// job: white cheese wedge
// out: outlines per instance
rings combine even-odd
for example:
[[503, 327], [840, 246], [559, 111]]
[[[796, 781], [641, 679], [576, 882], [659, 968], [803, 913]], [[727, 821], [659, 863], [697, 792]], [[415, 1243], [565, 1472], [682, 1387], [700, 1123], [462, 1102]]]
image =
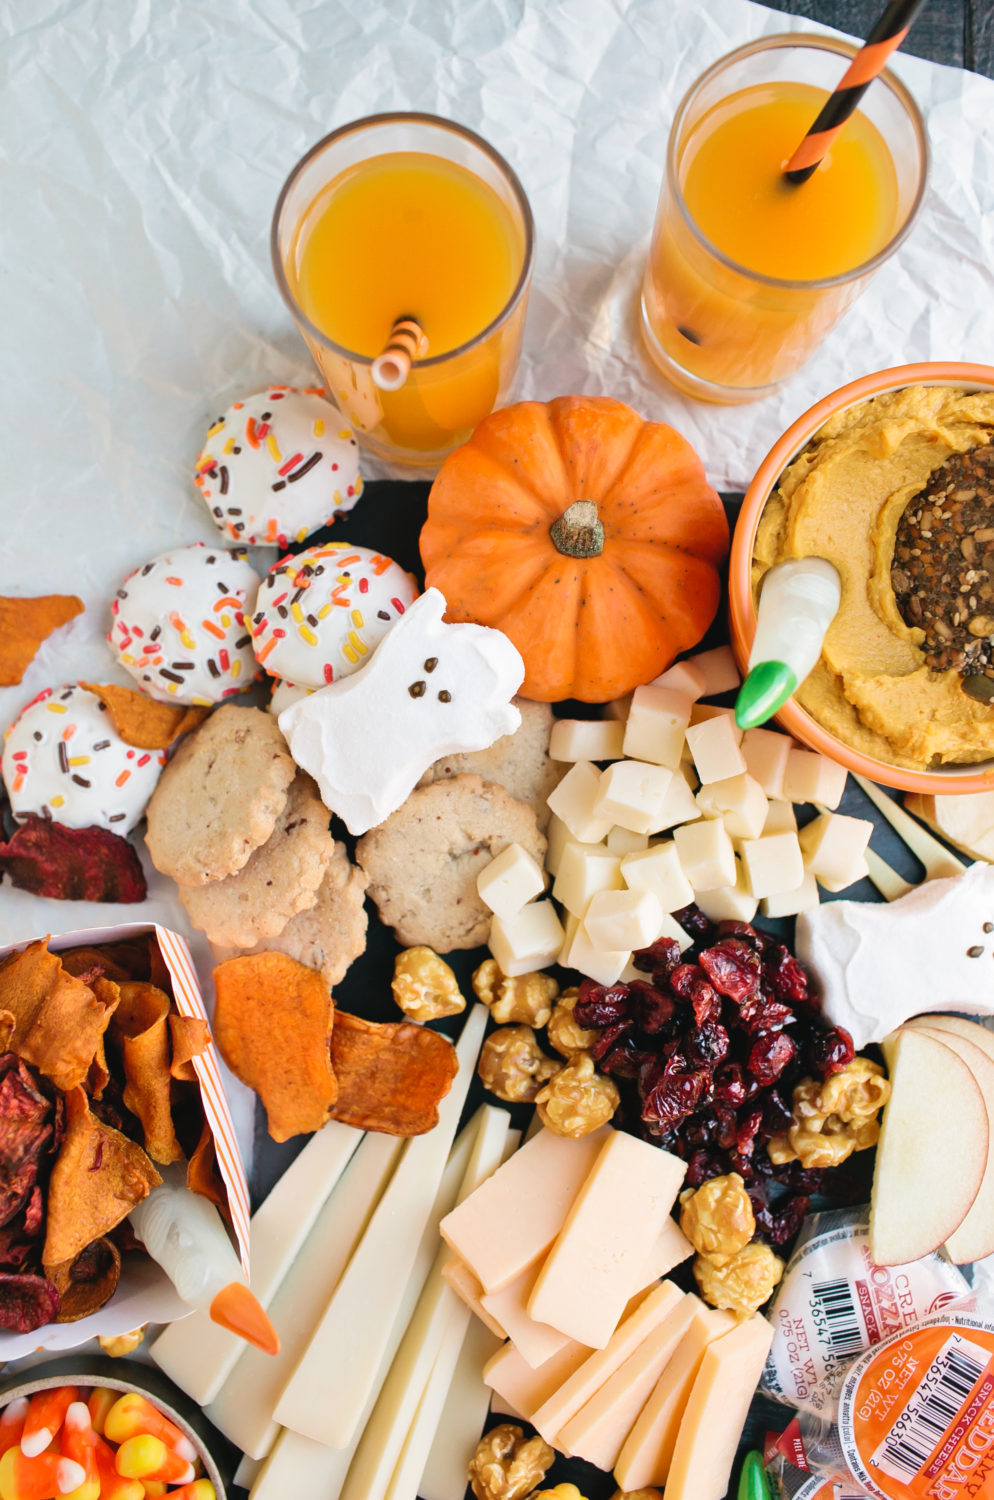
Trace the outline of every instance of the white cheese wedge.
[[826, 813], [817, 817], [802, 829], [799, 836], [806, 871], [818, 878], [837, 882], [846, 880], [855, 869], [865, 862], [864, 856], [873, 828], [872, 822], [835, 813]]
[[735, 855], [736, 880], [733, 885], [695, 892], [694, 900], [704, 914], [713, 922], [732, 920], [751, 922], [758, 908], [758, 898], [752, 893], [740, 858]]
[[548, 753], [551, 759], [566, 762], [589, 761], [607, 761], [622, 758], [625, 724], [613, 719], [596, 720], [557, 719], [551, 730]]
[[631, 960], [631, 950], [610, 950], [598, 948], [591, 940], [584, 925], [575, 918], [570, 918], [575, 924], [568, 933], [567, 940], [560, 954], [559, 961], [563, 966], [573, 969], [602, 985], [610, 985], [617, 982]]
[[664, 1276], [694, 1253], [694, 1247], [684, 1234], [674, 1219], [668, 1218], [659, 1236], [651, 1249], [644, 1273], [644, 1285], [649, 1286]]
[[851, 886], [868, 877], [869, 867], [866, 855], [858, 856], [852, 867], [838, 878], [831, 878], [826, 876], [816, 877], [820, 885], [826, 890], [834, 894], [847, 890]]
[[653, 844], [648, 850], [621, 856], [620, 875], [631, 890], [651, 891], [657, 898], [664, 914], [684, 908], [694, 900], [693, 889], [682, 868], [675, 842], [668, 840]]
[[594, 814], [594, 806], [599, 790], [602, 773], [589, 761], [581, 761], [575, 763], [546, 799], [549, 809], [567, 825], [573, 837], [579, 842], [596, 843], [606, 837], [615, 820]]
[[551, 1442], [560, 1431], [579, 1411], [639, 1346], [648, 1335], [667, 1318], [674, 1308], [685, 1300], [684, 1294], [672, 1282], [663, 1281], [623, 1318], [606, 1346], [596, 1351], [535, 1410], [531, 1420], [545, 1440]]
[[482, 1299], [484, 1295], [482, 1285], [469, 1267], [456, 1256], [451, 1256], [442, 1267], [442, 1275], [455, 1294], [486, 1327], [491, 1334], [502, 1343], [508, 1338], [508, 1333], [483, 1306]]
[[542, 1128], [461, 1205], [443, 1219], [439, 1227], [443, 1240], [473, 1270], [487, 1293], [507, 1285], [546, 1252], [559, 1233], [576, 1196], [610, 1131], [608, 1126], [576, 1141]]
[[674, 839], [683, 872], [695, 890], [711, 890], [736, 884], [735, 851], [730, 837], [719, 820], [703, 820], [696, 823], [680, 826], [674, 832]]
[[568, 1337], [559, 1331], [534, 1319], [528, 1311], [527, 1305], [540, 1269], [540, 1263], [536, 1262], [504, 1288], [481, 1297], [481, 1306], [486, 1314], [505, 1329], [506, 1336], [532, 1368], [537, 1368], [561, 1350], [569, 1341]]
[[768, 799], [784, 799], [784, 778], [789, 751], [794, 747], [794, 743], [789, 736], [758, 727], [744, 731], [741, 743], [741, 748], [748, 772], [760, 785]]
[[[677, 1437], [696, 1377], [708, 1347], [738, 1326], [730, 1313], [706, 1307], [698, 1298], [691, 1296], [694, 1312], [677, 1349], [666, 1366], [624, 1441], [614, 1468], [614, 1478], [623, 1491], [636, 1490], [652, 1485], [663, 1485], [666, 1481]], [[750, 1402], [758, 1379], [749, 1386]]]
[[771, 799], [768, 804], [766, 820], [762, 832], [765, 835], [782, 832], [796, 831], [797, 827], [796, 814], [793, 803], [783, 800]]
[[491, 952], [503, 974], [511, 978], [542, 969], [556, 961], [566, 935], [551, 899], [529, 903], [512, 917], [505, 919], [495, 915], [492, 919], [488, 943]]
[[816, 803], [831, 810], [836, 809], [841, 801], [846, 785], [847, 773], [845, 768], [817, 752], [809, 751], [794, 747], [788, 754], [783, 783], [783, 794], [786, 799], [795, 802], [807, 802]]
[[582, 924], [588, 937], [598, 949], [633, 951], [649, 946], [658, 935], [663, 913], [659, 899], [652, 890], [601, 891], [592, 897]]
[[526, 904], [542, 893], [545, 887], [545, 874], [532, 855], [517, 843], [512, 843], [499, 853], [477, 876], [477, 889], [482, 901], [496, 915], [505, 920], [513, 919]]
[[272, 1415], [285, 1383], [305, 1351], [315, 1323], [329, 1301], [399, 1161], [403, 1143], [398, 1139], [371, 1133], [365, 1136], [335, 1191], [329, 1197], [269, 1307], [269, 1315], [282, 1343], [275, 1356], [244, 1344], [242, 1354], [212, 1403], [206, 1409], [208, 1417], [235, 1445], [254, 1458], [263, 1458], [270, 1450], [280, 1430]]
[[794, 890], [802, 883], [805, 873], [801, 849], [797, 834], [789, 832], [741, 840], [740, 851], [751, 894], [759, 898]]
[[792, 891], [779, 893], [762, 898], [763, 915], [772, 918], [783, 918], [811, 910], [820, 904], [820, 896], [817, 883], [813, 874], [807, 873], [800, 885]]
[[633, 694], [626, 724], [623, 747], [625, 755], [643, 761], [674, 768], [679, 762], [692, 709], [692, 698], [663, 684], [639, 686]]
[[547, 843], [545, 862], [546, 869], [554, 878], [558, 872], [561, 856], [567, 842], [573, 840], [573, 835], [563, 821], [554, 814], [550, 814], [549, 823], [546, 833]]
[[662, 807], [652, 829], [652, 833], [661, 833], [677, 826], [701, 818], [701, 812], [696, 803], [693, 788], [697, 786], [697, 778], [691, 764], [679, 768], [674, 774], [664, 799]]
[[322, 1317], [318, 1321], [306, 1352], [282, 1394], [274, 1414], [281, 1424], [331, 1446], [346, 1447], [354, 1434], [373, 1386], [443, 1172], [456, 1127], [475, 1069], [489, 1012], [480, 1004], [469, 1011], [457, 1044], [458, 1071], [449, 1094], [440, 1102], [438, 1123], [430, 1132], [405, 1142], [402, 1159]]
[[499, 1342], [480, 1322], [470, 1319], [418, 1487], [422, 1500], [464, 1500], [468, 1468], [485, 1424], [490, 1404], [491, 1391], [483, 1381], [483, 1368], [498, 1351]]
[[694, 1317], [696, 1298], [684, 1296], [662, 1323], [652, 1330], [641, 1343], [557, 1435], [569, 1452], [606, 1470], [612, 1469], [631, 1429], [666, 1367], [673, 1357]]
[[[314, 1135], [278, 1181], [252, 1217], [250, 1231], [251, 1288], [261, 1305], [268, 1309], [327, 1200], [336, 1187], [363, 1138], [361, 1132], [333, 1120]], [[188, 1317], [168, 1325], [148, 1350], [164, 1372], [202, 1407], [212, 1401], [246, 1349], [245, 1341], [212, 1321], [206, 1313], [194, 1312]]]
[[699, 703], [694, 705], [691, 716], [691, 725], [694, 726], [717, 719], [724, 719], [728, 725], [736, 744], [740, 746], [743, 738], [743, 732], [736, 723], [734, 709], [730, 707], [724, 707]]
[[705, 688], [702, 696], [711, 697], [733, 690], [739, 686], [741, 678], [732, 650], [728, 645], [697, 653], [689, 659], [689, 663], [705, 676]]
[[530, 1314], [591, 1348], [603, 1348], [616, 1329], [628, 1301], [637, 1290], [650, 1250], [662, 1231], [686, 1171], [686, 1163], [672, 1155], [622, 1132], [612, 1132], [601, 1148], [540, 1271], [527, 1307]]
[[758, 1315], [726, 1334], [706, 1350], [680, 1426], [666, 1483], [666, 1500], [720, 1500], [726, 1493], [732, 1467], [754, 1391], [762, 1373], [773, 1335], [772, 1325]]
[[570, 840], [563, 848], [552, 893], [553, 897], [571, 914], [582, 918], [593, 895], [600, 890], [622, 889], [624, 884], [620, 872], [620, 856], [601, 844], [585, 844]]

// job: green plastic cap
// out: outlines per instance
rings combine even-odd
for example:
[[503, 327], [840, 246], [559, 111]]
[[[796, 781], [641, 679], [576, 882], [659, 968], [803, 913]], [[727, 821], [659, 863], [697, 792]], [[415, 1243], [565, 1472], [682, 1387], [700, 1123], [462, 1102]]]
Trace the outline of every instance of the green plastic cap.
[[744, 730], [756, 727], [770, 719], [796, 690], [798, 683], [796, 675], [786, 663], [776, 660], [759, 662], [750, 672], [740, 688], [735, 707], [735, 717], [737, 725]]
[[751, 1451], [745, 1457], [740, 1477], [737, 1495], [737, 1500], [771, 1500], [771, 1493], [766, 1477], [762, 1455], [757, 1451]]

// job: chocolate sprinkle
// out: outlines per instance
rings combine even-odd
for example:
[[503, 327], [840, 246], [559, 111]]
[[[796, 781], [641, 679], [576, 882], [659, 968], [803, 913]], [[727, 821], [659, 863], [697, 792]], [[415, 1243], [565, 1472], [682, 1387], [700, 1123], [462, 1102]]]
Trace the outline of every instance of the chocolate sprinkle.
[[286, 487], [285, 480], [281, 480], [270, 485], [273, 492], [280, 491]]
[[974, 945], [966, 950], [966, 955], [971, 958], [978, 958], [984, 953], [984, 949], [983, 945]]
[[[229, 480], [229, 475], [227, 467], [223, 465], [220, 468], [220, 491], [222, 495], [228, 494]], [[209, 562], [214, 559], [208, 559]]]
[[92, 748], [95, 751], [100, 751], [109, 748], [111, 742], [108, 740], [104, 740], [94, 744]]
[[219, 678], [221, 674], [219, 668], [212, 657], [207, 660], [207, 667], [212, 677]]
[[163, 668], [161, 671], [161, 675], [168, 680], [181, 684], [183, 684], [184, 680], [181, 675], [175, 673]]
[[288, 483], [293, 483], [303, 477], [314, 467], [319, 463], [323, 455], [320, 451], [315, 451], [303, 465], [296, 470], [287, 475]]
[[76, 773], [73, 773], [71, 780], [82, 787], [87, 788], [91, 788], [91, 782]]
[[390, 616], [388, 612], [380, 609], [377, 613], [377, 618], [383, 620], [388, 621], [390, 620]]
[[122, 812], [117, 814], [110, 815], [108, 821], [112, 823], [125, 820], [126, 814]]
[[60, 769], [65, 773], [69, 773], [69, 769], [68, 755], [65, 743], [60, 741], [58, 747], [58, 754]]

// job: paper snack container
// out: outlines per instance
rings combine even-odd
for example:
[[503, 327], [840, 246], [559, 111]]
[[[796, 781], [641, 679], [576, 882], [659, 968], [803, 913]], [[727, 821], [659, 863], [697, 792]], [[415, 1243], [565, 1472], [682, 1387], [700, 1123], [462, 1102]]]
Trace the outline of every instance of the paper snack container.
[[[0, 1363], [14, 1360], [38, 1351], [71, 1349], [94, 1337], [123, 1334], [147, 1322], [166, 1323], [188, 1315], [192, 1308], [180, 1299], [167, 1275], [149, 1256], [126, 1256], [118, 1286], [112, 1298], [97, 1312], [76, 1322], [52, 1323], [24, 1334], [0, 1332]], [[243, 1271], [249, 1273], [249, 1197], [247, 1181], [221, 1076], [216, 1048], [212, 1040], [203, 1054], [193, 1059], [205, 1115], [213, 1134], [219, 1170], [225, 1185]], [[77, 930], [50, 938], [49, 951], [56, 953], [75, 946], [96, 945], [153, 933], [170, 976], [174, 1000], [180, 1015], [209, 1022], [187, 939], [154, 922]], [[0, 960], [37, 939], [29, 935], [20, 941], [0, 947]]]

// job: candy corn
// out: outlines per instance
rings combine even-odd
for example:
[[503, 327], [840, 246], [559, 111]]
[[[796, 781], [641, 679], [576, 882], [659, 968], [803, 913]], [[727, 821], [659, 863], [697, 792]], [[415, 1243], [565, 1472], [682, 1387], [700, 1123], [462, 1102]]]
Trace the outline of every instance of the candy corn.
[[197, 1456], [194, 1446], [181, 1430], [140, 1393], [132, 1392], [120, 1396], [105, 1414], [104, 1434], [110, 1441], [120, 1444], [133, 1437], [144, 1435], [155, 1436], [187, 1461], [191, 1461]]
[[44, 1453], [60, 1430], [67, 1410], [71, 1403], [78, 1400], [78, 1393], [75, 1386], [67, 1385], [38, 1391], [30, 1398], [20, 1442], [21, 1452], [28, 1458]]
[[87, 1405], [81, 1401], [74, 1401], [67, 1409], [61, 1433], [60, 1443], [62, 1455], [77, 1462], [84, 1469], [85, 1478], [79, 1487], [73, 1490], [67, 1500], [99, 1500], [101, 1489], [94, 1447], [95, 1434]]
[[118, 1473], [130, 1478], [139, 1478], [143, 1480], [162, 1480], [184, 1484], [195, 1478], [195, 1471], [191, 1463], [173, 1451], [159, 1438], [150, 1434], [142, 1434], [126, 1439], [118, 1449], [115, 1462]]
[[104, 1435], [104, 1425], [107, 1413], [118, 1401], [120, 1392], [106, 1387], [95, 1387], [90, 1393], [87, 1404], [94, 1430], [99, 1434]]
[[72, 1459], [53, 1453], [42, 1453], [32, 1457], [26, 1456], [19, 1447], [11, 1447], [0, 1458], [0, 1500], [51, 1500], [55, 1497], [65, 1497], [82, 1485], [86, 1477], [84, 1468]]
[[101, 1486], [100, 1493], [100, 1500], [145, 1500], [146, 1490], [141, 1480], [127, 1478], [118, 1473], [115, 1463], [115, 1453], [111, 1446], [98, 1434], [94, 1434], [94, 1453]]
[[200, 1478], [187, 1484], [169, 1491], [169, 1500], [216, 1500], [216, 1491], [211, 1481], [205, 1478]]
[[20, 1397], [8, 1404], [0, 1415], [0, 1455], [8, 1449], [19, 1444], [29, 1403], [27, 1397]]

